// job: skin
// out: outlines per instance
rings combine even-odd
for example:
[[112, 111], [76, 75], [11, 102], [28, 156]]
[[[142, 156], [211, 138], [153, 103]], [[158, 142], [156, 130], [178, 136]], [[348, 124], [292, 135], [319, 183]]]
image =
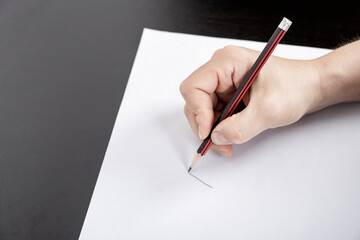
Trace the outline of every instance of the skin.
[[[319, 58], [310, 60], [293, 60], [271, 56], [266, 63], [243, 99], [246, 106], [244, 110], [222, 121], [214, 130], [211, 136], [213, 143], [212, 149], [227, 157], [231, 157], [233, 150], [233, 144], [240, 144], [248, 141], [265, 130], [288, 125], [294, 123], [307, 114], [338, 103], [360, 101], [360, 53], [360, 41], [356, 41], [339, 48]], [[194, 133], [202, 140], [206, 138], [210, 132], [213, 123], [221, 113], [226, 104], [231, 98], [260, 53], [243, 47], [228, 46], [216, 51], [210, 60], [195, 71], [180, 84], [180, 91], [186, 102], [184, 109], [185, 114]]]

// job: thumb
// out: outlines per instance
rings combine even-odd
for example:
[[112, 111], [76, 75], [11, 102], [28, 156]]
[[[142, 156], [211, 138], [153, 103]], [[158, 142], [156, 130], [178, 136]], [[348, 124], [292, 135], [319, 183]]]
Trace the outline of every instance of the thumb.
[[266, 129], [266, 127], [263, 123], [262, 119], [259, 113], [255, 109], [248, 105], [244, 110], [238, 113], [231, 116], [221, 122], [213, 131], [211, 136], [213, 143], [217, 145], [221, 145], [238, 144], [246, 142], [260, 133]]

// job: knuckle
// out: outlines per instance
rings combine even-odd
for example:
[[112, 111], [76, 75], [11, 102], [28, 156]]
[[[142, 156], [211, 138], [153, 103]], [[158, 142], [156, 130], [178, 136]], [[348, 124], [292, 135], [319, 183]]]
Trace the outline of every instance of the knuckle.
[[229, 45], [227, 46], [226, 46], [222, 48], [215, 51], [213, 55], [213, 59], [215, 57], [224, 56], [228, 56], [229, 54], [233, 54], [236, 50], [238, 48], [237, 46]]
[[188, 109], [186, 105], [185, 105], [183, 109], [184, 114], [186, 115], [188, 111]]
[[191, 112], [191, 111], [186, 104], [184, 107], [184, 113], [187, 117]]
[[231, 53], [235, 52], [238, 48], [237, 46], [232, 45], [228, 45], [223, 48], [223, 52], [227, 53]]
[[242, 131], [235, 129], [234, 128], [233, 135], [233, 142], [236, 144], [240, 144], [246, 141], [246, 139], [243, 133], [242, 132]]
[[224, 129], [224, 133], [227, 139], [229, 139], [232, 143], [237, 144], [238, 144], [242, 143], [246, 141], [246, 137], [242, 131], [234, 127], [229, 127], [231, 128]]
[[187, 84], [185, 79], [180, 85], [179, 88], [180, 93], [184, 96], [186, 94], [187, 90]]
[[213, 60], [219, 57], [220, 55], [221, 57], [221, 53], [222, 49], [217, 49], [219, 50], [216, 50], [213, 54], [211, 58], [211, 60]]

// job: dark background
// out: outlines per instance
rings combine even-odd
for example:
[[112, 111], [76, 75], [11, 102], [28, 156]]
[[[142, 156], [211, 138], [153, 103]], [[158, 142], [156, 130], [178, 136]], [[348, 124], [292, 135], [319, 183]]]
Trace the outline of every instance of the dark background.
[[0, 239], [77, 239], [81, 229], [106, 149], [139, 42], [143, 27], [179, 32], [262, 41], [267, 41], [284, 15], [294, 22], [282, 43], [332, 48], [359, 36], [360, 10], [356, 2], [342, 1], [333, 6], [331, 2], [319, 6], [310, 2], [265, 4], [239, 1], [139, 0], [0, 0]]

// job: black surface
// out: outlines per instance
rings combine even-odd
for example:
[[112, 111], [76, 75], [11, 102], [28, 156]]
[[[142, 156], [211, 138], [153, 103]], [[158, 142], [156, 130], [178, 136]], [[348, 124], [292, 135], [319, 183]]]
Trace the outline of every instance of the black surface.
[[135, 55], [143, 27], [205, 35], [266, 41], [284, 15], [294, 22], [282, 43], [332, 48], [359, 35], [360, 21], [358, 4], [343, 1], [334, 6], [314, 6], [310, 3], [266, 5], [236, 1], [143, 0], [139, 1], [123, 0], [31, 0], [2, 0], [0, 4], [0, 239], [77, 239], [81, 229], [96, 181]]

